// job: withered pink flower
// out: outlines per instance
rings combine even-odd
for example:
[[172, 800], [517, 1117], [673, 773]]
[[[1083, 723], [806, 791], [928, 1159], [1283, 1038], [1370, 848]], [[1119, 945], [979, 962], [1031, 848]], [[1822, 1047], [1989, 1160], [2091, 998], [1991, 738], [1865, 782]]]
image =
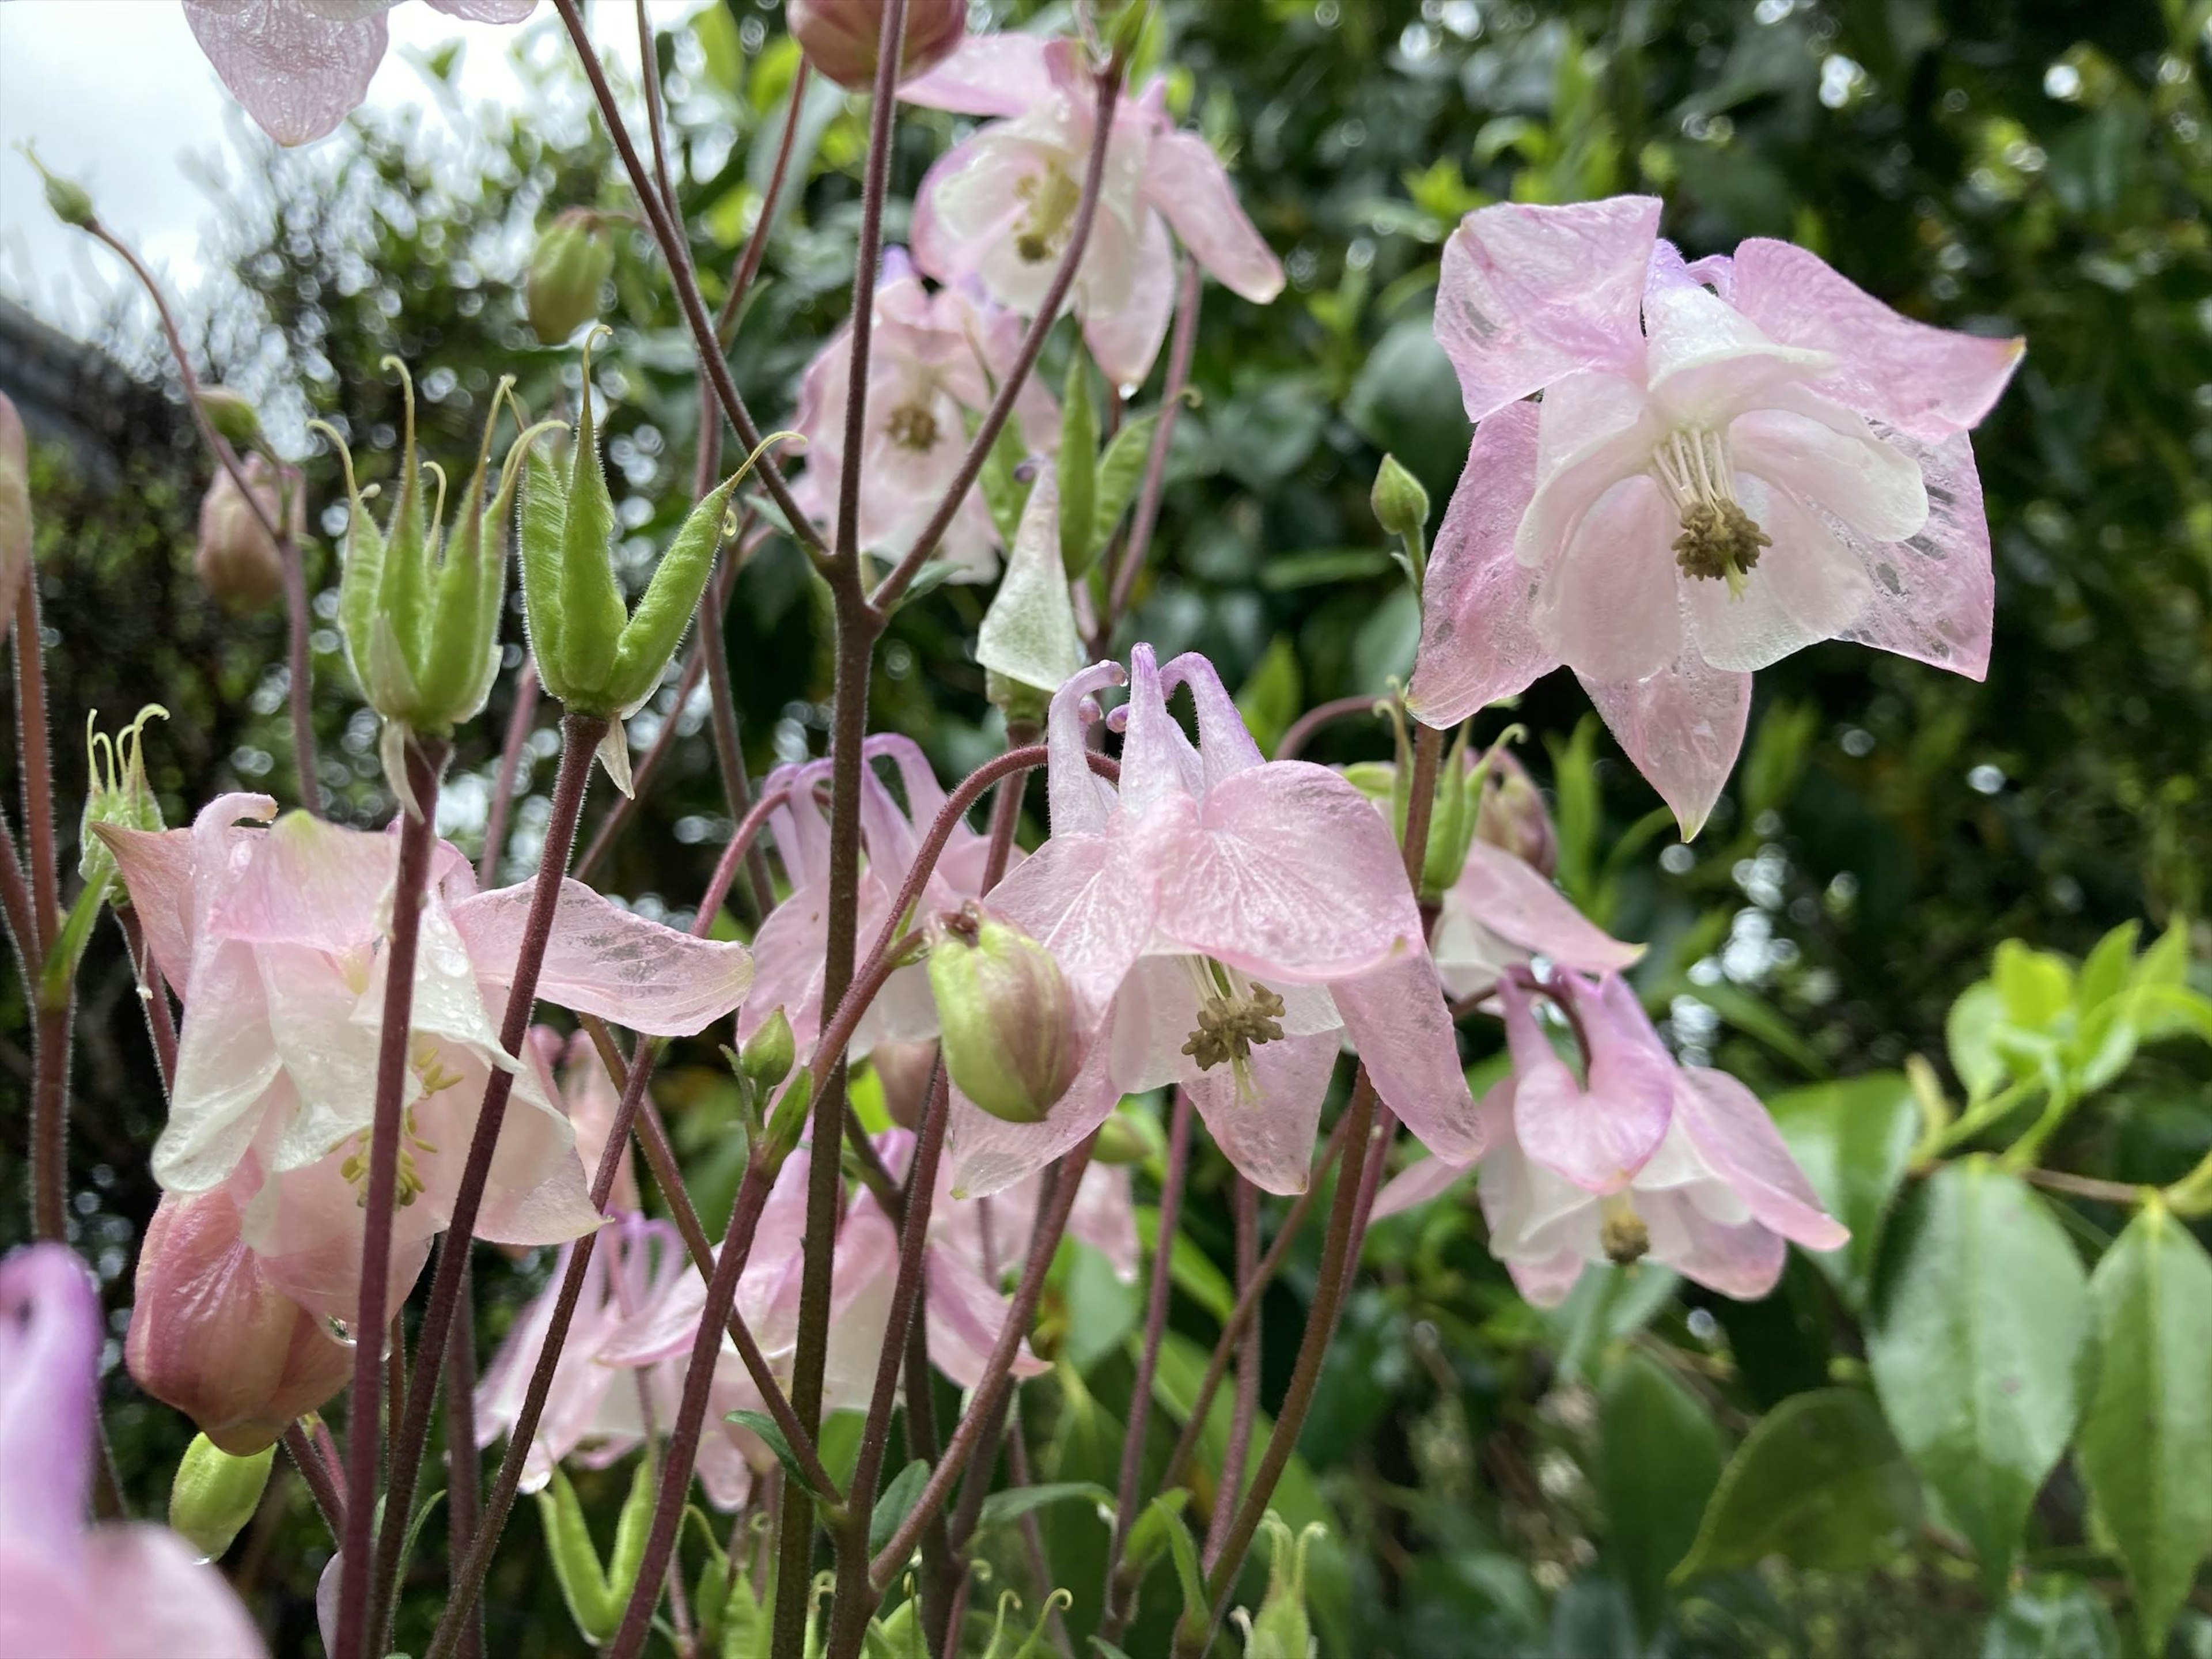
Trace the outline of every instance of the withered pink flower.
[[[306, 143], [330, 133], [363, 99], [389, 43], [386, 13], [402, 0], [185, 0], [185, 12], [192, 32], [226, 86], [268, 135], [288, 146]], [[532, 13], [537, 0], [428, 0], [435, 9], [458, 19], [504, 24], [520, 22]]]
[[[1110, 662], [1084, 669], [1054, 696], [1049, 717], [1051, 838], [991, 894], [992, 906], [1054, 952], [1097, 1037], [1075, 1084], [1041, 1123], [1015, 1124], [992, 1118], [956, 1094], [948, 1140], [956, 1193], [988, 1195], [1038, 1170], [1096, 1129], [1123, 1094], [1176, 1084], [1187, 1089], [1218, 1145], [1250, 1181], [1274, 1193], [1304, 1189], [1322, 1101], [1343, 1040], [1355, 1045], [1382, 1101], [1431, 1149], [1471, 1159], [1482, 1145], [1436, 967], [1424, 945], [1420, 915], [1387, 823], [1340, 775], [1303, 762], [1265, 762], [1212, 665], [1194, 653], [1159, 668], [1149, 646], [1133, 652], [1119, 790], [1089, 771], [1083, 730], [1091, 693], [1125, 678]], [[1199, 742], [1194, 747], [1167, 709], [1167, 692], [1187, 685], [1195, 703]]]
[[165, 1528], [136, 1524], [84, 1525], [92, 1477], [102, 1321], [98, 1297], [83, 1264], [64, 1246], [42, 1243], [0, 1260], [0, 1653], [126, 1659], [161, 1655], [201, 1659], [260, 1659], [266, 1650], [252, 1622], [222, 1575], [198, 1561], [183, 1540]]
[[1802, 248], [1760, 239], [1691, 265], [1657, 236], [1658, 200], [1627, 196], [1568, 208], [1502, 204], [1471, 213], [1446, 246], [1435, 324], [1479, 430], [1428, 568], [1422, 645], [1408, 703], [1423, 720], [1446, 726], [1563, 664], [1573, 669], [1624, 748], [1693, 835], [1705, 821], [1741, 746], [1753, 672], [1817, 641], [1847, 638], [1979, 679], [1986, 667], [1994, 600], [1989, 536], [1968, 432], [1994, 404], [2019, 360], [2022, 343], [1948, 332], [1902, 318]]
[[217, 1447], [235, 1455], [249, 1455], [274, 1443], [296, 1419], [322, 1406], [344, 1386], [353, 1371], [352, 1349], [335, 1339], [322, 1319], [282, 1293], [241, 1238], [240, 1206], [224, 1187], [198, 1194], [164, 1194], [142, 1242], [125, 1358], [132, 1377], [146, 1393], [188, 1414]]
[[[1026, 317], [1037, 313], [1074, 225], [1095, 126], [1096, 92], [1079, 42], [1015, 33], [972, 37], [941, 68], [902, 88], [901, 97], [916, 105], [994, 118], [937, 161], [924, 181], [916, 203], [912, 244], [922, 270], [946, 283], [974, 278], [994, 301]], [[1223, 165], [1202, 137], [1176, 130], [1165, 108], [1164, 83], [1157, 80], [1116, 108], [1097, 213], [1070, 296], [1094, 360], [1114, 384], [1141, 383], [1155, 360], [1175, 306], [1175, 259], [1168, 227], [1206, 270], [1243, 297], [1264, 304], [1282, 289], [1283, 269], [1241, 207]]]
[[[861, 549], [894, 561], [908, 552], [960, 469], [969, 442], [968, 419], [986, 410], [1020, 347], [1022, 319], [957, 287], [930, 291], [902, 248], [887, 252], [875, 296], [866, 440], [860, 461], [867, 483], [860, 495], [859, 534]], [[852, 331], [849, 321], [825, 345], [805, 370], [794, 426], [806, 438], [805, 469], [793, 486], [797, 499], [811, 516], [828, 525], [836, 516], [848, 400]], [[985, 581], [998, 571], [999, 536], [979, 490], [971, 489], [933, 555], [954, 567], [953, 581]], [[1015, 409], [1024, 443], [1035, 453], [1057, 449], [1060, 413], [1050, 394], [1033, 375], [1024, 384]]]
[[[267, 797], [228, 794], [209, 805], [190, 829], [149, 833], [100, 826], [144, 925], [155, 962], [186, 1005], [168, 1119], [152, 1153], [153, 1173], [167, 1191], [186, 1195], [226, 1187], [241, 1208], [241, 1236], [276, 1286], [309, 1309], [344, 1323], [355, 1318], [364, 1228], [362, 1211], [382, 1010], [386, 923], [397, 866], [397, 837], [343, 829], [295, 812], [277, 819]], [[530, 884], [477, 894], [466, 860], [441, 842], [423, 904], [392, 1238], [392, 1280], [404, 1293], [450, 1212], [483, 1090], [495, 1066], [518, 1074], [477, 1222], [480, 1236], [506, 1244], [556, 1243], [598, 1226], [568, 1122], [536, 1050], [505, 1054], [489, 1009], [505, 1006], [530, 898]], [[653, 1035], [690, 1035], [736, 1006], [750, 980], [750, 957], [742, 946], [696, 940], [626, 912], [573, 880], [564, 884], [538, 990], [544, 1000]]]
[[[1528, 1299], [1546, 1307], [1563, 1302], [1587, 1264], [1650, 1257], [1722, 1293], [1744, 1300], [1765, 1297], [1781, 1275], [1789, 1242], [1824, 1251], [1847, 1243], [1848, 1231], [1826, 1214], [1759, 1100], [1737, 1080], [1715, 1069], [1676, 1065], [1625, 981], [1559, 973], [1551, 988], [1579, 1037], [1584, 1064], [1578, 1077], [1544, 1036], [1520, 975], [1500, 983], [1513, 1070], [1483, 1100], [1492, 1148], [1481, 1159], [1478, 1189], [1492, 1246]], [[1376, 1217], [1434, 1198], [1467, 1172], [1468, 1161], [1433, 1158], [1413, 1164], [1377, 1195]]]

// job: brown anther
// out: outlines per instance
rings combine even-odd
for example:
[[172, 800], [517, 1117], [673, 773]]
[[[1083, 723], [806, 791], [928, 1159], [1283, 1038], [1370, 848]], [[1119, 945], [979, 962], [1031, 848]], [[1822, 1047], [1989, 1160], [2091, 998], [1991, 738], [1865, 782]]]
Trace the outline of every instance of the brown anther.
[[1248, 997], [1213, 995], [1204, 1000], [1198, 1011], [1198, 1025], [1180, 1051], [1195, 1060], [1201, 1072], [1223, 1064], [1241, 1064], [1249, 1060], [1251, 1048], [1285, 1037], [1279, 1021], [1286, 1008], [1282, 998], [1263, 985], [1254, 984]]
[[1693, 578], [1728, 580], [1734, 586], [1759, 562], [1760, 550], [1771, 545], [1771, 539], [1735, 501], [1723, 501], [1716, 503], [1700, 501], [1686, 507], [1681, 516], [1681, 532], [1673, 544], [1680, 570]]
[[940, 437], [939, 424], [932, 410], [925, 404], [916, 403], [904, 405], [893, 411], [886, 423], [886, 430], [894, 442], [902, 447], [917, 453], [927, 453], [935, 447]]

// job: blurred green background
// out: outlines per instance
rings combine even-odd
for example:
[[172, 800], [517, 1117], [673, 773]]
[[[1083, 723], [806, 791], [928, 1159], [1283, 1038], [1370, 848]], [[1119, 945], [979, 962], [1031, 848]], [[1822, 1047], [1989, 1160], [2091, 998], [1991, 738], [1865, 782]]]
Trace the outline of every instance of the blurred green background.
[[[1561, 674], [1477, 731], [1518, 720], [1564, 824], [1563, 883], [1618, 934], [1653, 943], [1638, 982], [1679, 1047], [1769, 1091], [1942, 1057], [1945, 1012], [2006, 936], [2078, 956], [2114, 924], [2201, 917], [2212, 845], [2212, 141], [2203, 88], [2210, 6], [2173, 0], [1601, 0], [1546, 6], [1459, 0], [1168, 0], [1159, 42], [1173, 106], [1231, 157], [1238, 191], [1291, 277], [1267, 309], [1211, 289], [1150, 574], [1119, 641], [1208, 652], [1267, 742], [1302, 708], [1407, 675], [1419, 617], [1365, 503], [1384, 450], [1423, 477], [1441, 514], [1469, 434], [1429, 320], [1442, 239], [1484, 202], [1661, 193], [1669, 234], [1694, 257], [1756, 234], [1795, 239], [1910, 316], [2029, 340], [2020, 376], [1976, 438], [1996, 550], [1998, 632], [1986, 684], [1834, 643], [1762, 673], [1747, 757], [1705, 834], [1687, 848]], [[1447, 1205], [1379, 1231], [1302, 1450], [1340, 1533], [1328, 1650], [1413, 1655], [1639, 1653], [1583, 1351], [1650, 1321], [1704, 1369], [1723, 1425], [1854, 1361], [1856, 1334], [1802, 1261], [1770, 1303], [1582, 1306], [1540, 1319], [1515, 1301], [1461, 1209]], [[367, 483], [389, 471], [399, 410], [387, 352], [416, 371], [429, 455], [459, 464], [502, 372], [538, 413], [574, 404], [577, 361], [528, 334], [515, 285], [537, 222], [560, 207], [629, 200], [558, 52], [527, 108], [439, 125], [372, 116], [304, 154], [260, 153], [226, 216], [219, 276], [183, 305], [204, 369], [259, 399], [271, 432], [308, 467], [319, 732], [335, 811], [368, 827], [391, 810], [333, 631], [339, 473], [304, 429], [311, 415], [348, 431]], [[289, 787], [282, 617], [220, 611], [191, 575], [191, 520], [206, 469], [173, 398], [108, 388], [102, 436], [39, 452], [33, 489], [61, 793], [74, 818], [85, 714], [168, 706], [146, 750], [172, 823], [221, 789]], [[1928, 1544], [1900, 1546], [1874, 1577], [1742, 1573], [1673, 1610], [1656, 1638], [1668, 1653], [1908, 1656], [1976, 1651], [1988, 1605], [1969, 1568]], [[659, 38], [695, 254], [715, 300], [758, 202], [794, 66], [772, 0], [727, 0]], [[817, 86], [800, 127], [806, 183], [779, 219], [732, 356], [747, 399], [770, 425], [791, 410], [798, 372], [846, 313], [864, 133], [858, 101]], [[593, 360], [635, 580], [686, 507], [697, 409], [689, 340], [642, 231], [619, 234], [609, 347]], [[86, 965], [76, 1074], [82, 1240], [124, 1306], [160, 1103], [121, 952], [106, 934]], [[826, 744], [827, 603], [791, 545], [771, 541], [738, 577], [725, 627], [752, 773]], [[879, 655], [871, 724], [915, 735], [950, 779], [1000, 742], [969, 647], [988, 591], [941, 587], [900, 612]], [[727, 829], [702, 703], [674, 709], [672, 691], [639, 718], [636, 744], [674, 718], [679, 742], [600, 883], [653, 914], [684, 915]], [[2198, 1053], [2150, 1053], [2069, 1125], [2045, 1162], [2125, 1182], [2172, 1180], [2212, 1140], [2212, 1070]], [[516, 1654], [568, 1651], [567, 1626], [518, 1547], [495, 1583], [495, 1641]], [[115, 1372], [118, 1457], [140, 1503], [156, 1502], [183, 1436]], [[445, 829], [474, 854], [512, 679], [459, 744]], [[1066, 1469], [1113, 1424], [1118, 1355], [1040, 1430]], [[705, 1045], [668, 1085], [704, 1175], [726, 1111]], [[312, 1646], [311, 1573], [273, 1537], [255, 1571], [284, 1609], [283, 1651]], [[1280, 1388], [1314, 1270], [1309, 1248], [1268, 1302], [1269, 1389]], [[2037, 1516], [2050, 1562], [2106, 1576], [2062, 1479]], [[915, 111], [902, 125], [891, 232], [954, 121]], [[554, 743], [542, 728], [508, 860], [514, 878], [532, 865]], [[21, 989], [0, 985], [0, 1086], [18, 1100], [28, 1076]], [[167, 383], [159, 341], [119, 324], [101, 343], [134, 377]], [[1315, 758], [1385, 755], [1384, 726], [1332, 726]], [[1213, 1262], [1230, 1259], [1225, 1206], [1196, 1204], [1190, 1230]], [[1201, 1274], [1177, 1301], [1177, 1326], [1211, 1343]], [[22, 1113], [9, 1106], [0, 1186], [20, 1188]], [[1066, 9], [997, 4], [977, 21], [1064, 20]], [[2212, 1652], [2202, 1617], [2173, 1651]], [[1096, 1549], [1066, 1521], [1054, 1553]]]

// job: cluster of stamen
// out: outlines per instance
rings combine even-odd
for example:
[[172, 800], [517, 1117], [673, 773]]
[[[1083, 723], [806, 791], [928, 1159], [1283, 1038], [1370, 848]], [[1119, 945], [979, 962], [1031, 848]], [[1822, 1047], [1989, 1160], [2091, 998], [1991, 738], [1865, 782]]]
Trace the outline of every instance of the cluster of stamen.
[[1626, 1193], [1608, 1195], [1601, 1204], [1601, 1243], [1609, 1261], [1625, 1267], [1639, 1260], [1649, 1252], [1650, 1246], [1649, 1230]]
[[918, 400], [902, 405], [892, 411], [886, 422], [886, 430], [893, 442], [909, 451], [927, 453], [937, 446], [940, 434], [939, 422], [927, 402]]
[[1212, 959], [1189, 958], [1197, 985], [1196, 1024], [1180, 1052], [1194, 1059], [1202, 1073], [1226, 1064], [1233, 1070], [1240, 1098], [1255, 1091], [1249, 1068], [1252, 1048], [1285, 1037], [1280, 1020], [1287, 1010], [1281, 995]]
[[[410, 1051], [410, 1065], [422, 1087], [424, 1095], [404, 1110], [396, 1164], [395, 1206], [408, 1208], [428, 1187], [416, 1154], [434, 1155], [440, 1149], [422, 1137], [415, 1112], [422, 1101], [460, 1084], [461, 1074], [446, 1066], [435, 1038], [417, 1036]], [[343, 1179], [356, 1189], [357, 1207], [367, 1207], [372, 1129], [362, 1129], [339, 1143], [349, 1149], [339, 1169]]]
[[1016, 251], [1024, 263], [1035, 264], [1055, 258], [1066, 243], [1081, 197], [1080, 186], [1066, 169], [1054, 162], [1042, 173], [1023, 178], [1016, 185], [1016, 196], [1029, 206], [1016, 230]]
[[1726, 580], [1733, 596], [1741, 596], [1747, 574], [1758, 564], [1760, 550], [1772, 542], [1735, 497], [1731, 463], [1723, 435], [1705, 428], [1674, 431], [1654, 453], [1654, 469], [1680, 510], [1681, 531], [1673, 544], [1680, 569], [1692, 578]]

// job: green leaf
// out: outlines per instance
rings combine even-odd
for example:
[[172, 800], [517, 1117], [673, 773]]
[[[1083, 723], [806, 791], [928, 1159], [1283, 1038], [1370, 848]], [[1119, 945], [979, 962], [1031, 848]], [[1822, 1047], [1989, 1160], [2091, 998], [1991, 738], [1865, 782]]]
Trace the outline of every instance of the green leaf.
[[1164, 1522], [1164, 1534], [1182, 1597], [1183, 1613], [1185, 1620], [1206, 1618], [1210, 1605], [1205, 1592], [1204, 1577], [1200, 1570], [1194, 1540], [1179, 1516], [1169, 1516]]
[[1993, 981], [1986, 980], [1972, 984], [1954, 1002], [1946, 1018], [1946, 1042], [1952, 1067], [1975, 1103], [1992, 1095], [2009, 1079], [2011, 1071], [1997, 1046], [1996, 1035], [2006, 1023], [2002, 999]]
[[1272, 755], [1278, 743], [1303, 709], [1303, 687], [1297, 649], [1289, 636], [1278, 635], [1236, 696], [1237, 705], [1262, 754]]
[[1155, 1497], [1141, 1513], [1125, 1545], [1125, 1558], [1133, 1571], [1142, 1573], [1167, 1546], [1170, 1529], [1180, 1526], [1180, 1515], [1191, 1496], [1187, 1489], [1179, 1487]]
[[1596, 1474], [1612, 1528], [1611, 1543], [1644, 1631], [1655, 1632], [1664, 1617], [1668, 1576], [1695, 1541], [1706, 1501], [1720, 1479], [1724, 1449], [1719, 1431], [1703, 1406], [1652, 1357], [1633, 1349], [1613, 1365], [1601, 1393], [1601, 1449]]
[[1391, 562], [1386, 553], [1369, 548], [1325, 548], [1279, 555], [1267, 560], [1258, 573], [1258, 585], [1263, 592], [1278, 592], [1370, 580], [1389, 570]]
[[909, 1462], [890, 1483], [874, 1505], [869, 1522], [869, 1550], [872, 1556], [885, 1547], [910, 1514], [927, 1485], [931, 1468], [927, 1462], [918, 1459]]
[[2001, 941], [1995, 954], [1992, 976], [2008, 1022], [2031, 1031], [2051, 1028], [2069, 1008], [2074, 1000], [2073, 971], [2065, 960], [2053, 952], [2038, 951], [2014, 939]]
[[1624, 1267], [1604, 1262], [1584, 1269], [1564, 1304], [1543, 1313], [1559, 1350], [1557, 1364], [1559, 1380], [1570, 1382], [1583, 1378], [1608, 1344], [1630, 1337], [1647, 1326], [1673, 1297], [1681, 1283], [1679, 1275], [1647, 1259]]
[[809, 1480], [805, 1469], [775, 1419], [768, 1413], [740, 1408], [726, 1413], [724, 1420], [744, 1428], [763, 1440], [788, 1475], [818, 1499], [829, 1497]]
[[2084, 1412], [2076, 1453], [2079, 1468], [2134, 1589], [2143, 1650], [2155, 1655], [2212, 1542], [2212, 1261], [2191, 1233], [2160, 1204], [2146, 1206], [2105, 1255], [2088, 1283], [2095, 1382]]
[[536, 1495], [546, 1536], [547, 1552], [560, 1589], [579, 1632], [596, 1645], [613, 1632], [621, 1608], [610, 1589], [580, 1503], [567, 1474], [556, 1463], [548, 1486]]
[[2122, 1646], [2112, 1614], [2093, 1587], [2079, 1578], [2051, 1574], [2037, 1578], [2012, 1594], [1993, 1615], [1984, 1632], [1979, 1659], [2119, 1659]]
[[1103, 549], [1112, 537], [1141, 482], [1160, 414], [1157, 410], [1124, 423], [1108, 443], [1097, 468], [1095, 549]]
[[1113, 1509], [1116, 1494], [1099, 1483], [1086, 1481], [1068, 1481], [1019, 1487], [995, 1492], [984, 1500], [977, 1522], [980, 1529], [1012, 1522], [1041, 1508], [1062, 1502], [1085, 1501]]
[[1731, 1459], [1704, 1515], [1694, 1546], [1673, 1574], [1674, 1583], [1753, 1566], [1772, 1554], [1803, 1568], [1842, 1572], [1866, 1571], [1884, 1558], [1899, 1538], [1918, 1525], [1919, 1485], [1871, 1397], [1856, 1389], [1818, 1389], [1788, 1399], [1759, 1421]]
[[1059, 495], [1059, 543], [1066, 574], [1071, 581], [1087, 573], [1103, 542], [1097, 536], [1097, 429], [1088, 355], [1079, 344], [1072, 354], [1063, 387], [1060, 446], [1055, 463]]
[[655, 1509], [658, 1485], [655, 1459], [648, 1455], [641, 1459], [635, 1469], [630, 1488], [618, 1517], [614, 1547], [607, 1565], [607, 1589], [618, 1604], [626, 1603], [635, 1584], [648, 1540]]
[[2140, 932], [2139, 923], [2130, 920], [2107, 933], [2086, 958], [2075, 980], [2075, 996], [2077, 1008], [2085, 1017], [2127, 987], [2135, 965], [2135, 945]]
[[1973, 1545], [1992, 1589], [2005, 1582], [2031, 1502], [2067, 1444], [2079, 1410], [2075, 1366], [2087, 1323], [2085, 1275], [2063, 1232], [2024, 1183], [1977, 1158], [1939, 1170], [1900, 1209], [1884, 1248], [1873, 1295], [1867, 1349], [1882, 1406], [1908, 1456]]
[[[1009, 415], [979, 471], [979, 485], [1003, 546], [1012, 547], [1032, 484], [1018, 477], [1018, 470], [1029, 455], [1018, 416]], [[980, 417], [970, 425], [970, 439], [980, 427]]]
[[1827, 1211], [1852, 1231], [1850, 1241], [1838, 1250], [1808, 1253], [1854, 1311], [1863, 1308], [1882, 1231], [1920, 1131], [1917, 1111], [1910, 1084], [1900, 1073], [1881, 1073], [1789, 1091], [1767, 1103], [1777, 1127]]
[[[1219, 1322], [1226, 1322], [1235, 1308], [1236, 1292], [1226, 1275], [1197, 1244], [1179, 1231], [1171, 1244], [1170, 1276], [1175, 1286]], [[1150, 1261], [1157, 1247], [1159, 1213], [1156, 1206], [1137, 1206], [1135, 1219], [1144, 1260]]]

